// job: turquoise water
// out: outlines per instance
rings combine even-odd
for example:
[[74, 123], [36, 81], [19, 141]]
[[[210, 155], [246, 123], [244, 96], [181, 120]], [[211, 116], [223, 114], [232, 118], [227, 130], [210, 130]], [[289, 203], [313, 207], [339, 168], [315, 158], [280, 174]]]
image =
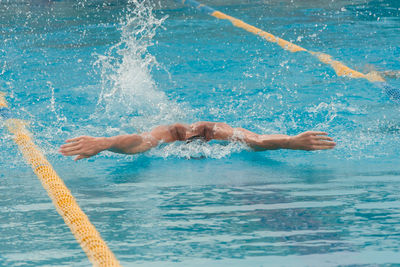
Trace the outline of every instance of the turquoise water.
[[[16, 116], [30, 122], [30, 130], [35, 133], [35, 139], [98, 230], [124, 266], [318, 266], [399, 265], [400, 232], [399, 105], [393, 102], [378, 88], [366, 81], [337, 77], [332, 69], [307, 54], [291, 53], [231, 25], [171, 1], [137, 3], [133, 1], [0, 1], [0, 83]], [[204, 1], [215, 8], [308, 49], [329, 54], [353, 68], [366, 73], [371, 70], [400, 70], [400, 3], [395, 0], [369, 1], [232, 1]], [[41, 184], [23, 159], [8, 133], [0, 126], [0, 266], [89, 266], [89, 261], [54, 208]], [[171, 144], [154, 149], [142, 155], [128, 156], [105, 153], [77, 163], [57, 153], [58, 148], [67, 138], [79, 135], [105, 136], [146, 131], [157, 125], [178, 121], [190, 123], [199, 120], [224, 121], [236, 127], [244, 127], [259, 133], [279, 133], [296, 134], [306, 130], [325, 130], [338, 142], [336, 150], [311, 152], [297, 151], [271, 151], [252, 153], [240, 144], [210, 143]], [[399, 79], [387, 80], [392, 86], [400, 88]]]

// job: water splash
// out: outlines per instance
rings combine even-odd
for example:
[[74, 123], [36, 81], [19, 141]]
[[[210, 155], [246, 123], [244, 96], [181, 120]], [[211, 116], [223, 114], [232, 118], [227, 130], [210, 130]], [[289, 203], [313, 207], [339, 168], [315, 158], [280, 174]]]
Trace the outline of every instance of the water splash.
[[57, 123], [60, 127], [63, 123], [66, 123], [67, 119], [62, 112], [60, 108], [56, 106], [55, 90], [53, 84], [49, 81], [47, 81], [47, 85], [49, 88], [51, 92], [50, 104], [49, 108], [50, 110], [55, 116], [57, 120], [56, 125]]
[[[159, 68], [160, 65], [154, 55], [149, 52], [149, 48], [154, 44], [156, 32], [163, 24], [167, 17], [158, 18], [154, 16], [152, 7], [148, 1], [130, 0], [127, 10], [127, 15], [120, 22], [121, 40], [110, 48], [105, 55], [99, 55], [95, 65], [99, 67], [102, 81], [102, 87], [96, 111], [92, 116], [111, 122], [104, 131], [109, 135], [116, 134], [148, 131], [158, 124], [168, 124], [180, 121], [187, 121], [193, 118], [192, 113], [194, 109], [189, 109], [171, 99], [163, 92], [158, 89], [152, 75], [153, 68]], [[213, 143], [193, 142], [188, 144], [184, 143], [174, 143], [161, 146], [150, 151], [147, 155], [160, 157], [197, 158], [207, 157], [214, 158], [222, 158], [236, 152], [246, 149], [245, 145], [235, 142], [227, 144]]]
[[134, 128], [138, 131], [145, 131], [159, 124], [165, 124], [184, 120], [186, 112], [184, 112], [179, 104], [174, 101], [169, 99], [164, 92], [159, 91], [151, 74], [153, 68], [161, 66], [156, 59], [147, 49], [154, 44], [154, 37], [157, 31], [162, 25], [166, 17], [156, 18], [153, 14], [152, 6], [146, 1], [130, 0], [127, 9], [127, 15], [121, 21], [121, 40], [110, 48], [105, 55], [99, 55], [95, 65], [99, 67], [102, 81], [102, 87], [96, 111], [93, 117], [106, 118], [106, 120], [116, 122], [115, 127], [119, 128], [118, 123], [122, 128], [125, 126]]
[[189, 159], [194, 159], [209, 158], [220, 159], [230, 155], [230, 154], [240, 152], [244, 150], [249, 150], [249, 147], [244, 144], [240, 142], [218, 143], [210, 142], [212, 143], [206, 143], [202, 141], [197, 140], [192, 142], [188, 143], [177, 142], [163, 145], [158, 149], [151, 150], [147, 154], [151, 156], [162, 157], [164, 158], [173, 157]]

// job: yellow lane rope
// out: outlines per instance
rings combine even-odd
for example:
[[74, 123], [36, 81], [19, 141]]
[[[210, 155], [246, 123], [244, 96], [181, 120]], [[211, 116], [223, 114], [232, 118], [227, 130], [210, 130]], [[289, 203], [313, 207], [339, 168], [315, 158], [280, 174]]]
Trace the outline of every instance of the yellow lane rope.
[[175, 0], [178, 2], [194, 7], [202, 12], [212, 16], [219, 19], [226, 20], [230, 21], [235, 27], [241, 28], [249, 32], [259, 36], [263, 38], [269, 42], [276, 43], [281, 47], [286, 50], [292, 52], [301, 52], [299, 51], [307, 52], [315, 56], [323, 63], [331, 66], [334, 70], [338, 76], [346, 76], [352, 78], [362, 78], [366, 79], [371, 82], [385, 82], [385, 80], [378, 72], [373, 72], [366, 74], [357, 71], [350, 68], [339, 61], [333, 59], [330, 55], [323, 53], [310, 51], [306, 49], [276, 36], [244, 22], [241, 20], [216, 10], [210, 7], [200, 3], [194, 0]]
[[363, 78], [368, 80], [372, 82], [384, 82], [385, 80], [382, 76], [375, 72], [367, 74], [364, 74], [348, 67], [339, 61], [333, 60], [331, 56], [327, 54], [323, 53], [310, 51], [304, 48], [294, 44], [281, 38], [275, 36], [267, 32], [246, 23], [240, 20], [230, 16], [218, 11], [214, 11], [211, 15], [219, 19], [223, 19], [228, 20], [235, 26], [262, 37], [266, 40], [270, 42], [276, 43], [282, 48], [291, 52], [298, 52], [302, 51], [307, 52], [315, 56], [323, 63], [331, 66], [334, 70], [338, 76], [346, 76], [352, 78]]
[[333, 59], [330, 55], [323, 53], [311, 51], [292, 43], [244, 22], [243, 21], [216, 10], [210, 7], [200, 3], [195, 0], [176, 0], [177, 2], [191, 6], [206, 14], [207, 14], [222, 20], [228, 20], [236, 27], [241, 28], [247, 31], [263, 38], [269, 42], [276, 43], [285, 50], [292, 52], [305, 52], [317, 57], [319, 61], [325, 64], [330, 65], [338, 76], [345, 76], [351, 78], [366, 79], [379, 88], [381, 88], [390, 98], [400, 104], [400, 89], [394, 87], [387, 83], [380, 73], [373, 71], [367, 74], [364, 74], [358, 71], [352, 69], [341, 62]]
[[14, 141], [18, 146], [24, 157], [31, 166], [34, 172], [42, 183], [58, 212], [63, 218], [78, 242], [81, 246], [94, 266], [100, 266], [104, 267], [113, 266], [120, 266], [119, 262], [103, 240], [98, 232], [86, 215], [80, 208], [75, 199], [60, 177], [56, 173], [52, 166], [40, 150], [34, 143], [28, 130], [26, 129], [25, 124], [22, 120], [12, 118], [4, 93], [0, 93], [0, 117], [5, 118], [5, 125], [14, 136]]

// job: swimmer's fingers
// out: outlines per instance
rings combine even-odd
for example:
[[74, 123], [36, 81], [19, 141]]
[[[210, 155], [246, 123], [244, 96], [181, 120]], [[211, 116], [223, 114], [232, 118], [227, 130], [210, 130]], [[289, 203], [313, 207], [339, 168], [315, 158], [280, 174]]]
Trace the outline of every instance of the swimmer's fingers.
[[317, 139], [312, 140], [310, 148], [312, 149], [310, 150], [321, 150], [332, 149], [336, 146], [336, 142], [334, 142], [332, 138], [326, 136], [324, 137], [319, 136], [321, 137], [315, 138]]
[[81, 149], [74, 149], [76, 150], [65, 151], [61, 151], [62, 155], [67, 156], [75, 156], [77, 155], [74, 160], [76, 161], [82, 159], [91, 157], [95, 154], [88, 154], [85, 150]]
[[314, 144], [319, 145], [335, 145], [334, 140], [333, 138], [328, 136], [328, 133], [319, 131], [309, 131], [311, 132], [306, 132], [306, 133], [310, 134]]
[[66, 156], [70, 156], [78, 154], [79, 153], [71, 153], [74, 151], [80, 149], [82, 145], [81, 142], [79, 142], [81, 139], [81, 137], [77, 137], [75, 138], [69, 139], [65, 141], [67, 143], [62, 145], [61, 144], [59, 151], [62, 155]]
[[328, 136], [317, 136], [317, 140], [333, 141], [334, 141], [333, 138], [332, 138]]
[[65, 147], [60, 149], [60, 153], [65, 156], [84, 155], [82, 156], [88, 157], [98, 154], [94, 152], [89, 150], [82, 145], [80, 144], [69, 147]]
[[67, 150], [79, 147], [83, 146], [81, 145], [83, 144], [76, 142], [72, 143], [70, 143], [64, 144], [60, 146], [60, 150]]
[[69, 156], [79, 154], [82, 147], [82, 145], [78, 143], [72, 143], [74, 144], [69, 144], [61, 146], [59, 152], [60, 150], [60, 153], [66, 156]]

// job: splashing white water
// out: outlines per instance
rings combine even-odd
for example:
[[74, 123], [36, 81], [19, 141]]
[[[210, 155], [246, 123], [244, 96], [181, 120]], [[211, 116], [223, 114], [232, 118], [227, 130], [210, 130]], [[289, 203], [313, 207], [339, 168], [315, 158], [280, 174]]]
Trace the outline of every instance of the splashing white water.
[[[152, 12], [152, 8], [148, 1], [130, 0], [127, 10], [127, 15], [121, 22], [121, 40], [109, 49], [105, 55], [99, 55], [95, 64], [101, 69], [102, 88], [97, 106], [97, 110], [93, 117], [102, 118], [109, 122], [105, 130], [108, 135], [124, 133], [125, 128], [127, 133], [132, 133], [132, 128], [138, 132], [148, 131], [157, 125], [173, 123], [179, 121], [185, 121], [193, 117], [190, 110], [185, 109], [173, 100], [169, 99], [167, 95], [158, 89], [152, 75], [152, 69], [159, 66], [157, 60], [147, 49], [153, 45], [156, 32], [162, 25], [166, 18], [156, 18]], [[236, 152], [244, 150], [248, 147], [236, 141], [228, 144], [196, 142], [188, 143], [175, 143], [163, 145], [148, 152], [149, 156], [188, 158], [222, 158]]]
[[163, 145], [158, 149], [154, 149], [148, 152], [148, 155], [166, 158], [169, 157], [173, 157], [189, 159], [212, 158], [216, 159], [220, 159], [230, 155], [230, 154], [240, 152], [244, 150], [249, 150], [248, 146], [240, 142], [220, 143], [206, 143], [202, 141], [192, 141], [194, 142], [187, 143], [177, 142], [169, 144]]
[[99, 57], [95, 64], [101, 67], [102, 89], [97, 107], [97, 111], [95, 115], [101, 117], [105, 116], [107, 120], [119, 123], [121, 127], [129, 125], [139, 131], [145, 131], [159, 124], [166, 124], [184, 120], [186, 112], [183, 112], [181, 107], [174, 101], [169, 99], [164, 92], [158, 90], [151, 74], [152, 69], [159, 65], [153, 55], [148, 52], [148, 48], [153, 45], [153, 39], [157, 30], [163, 23], [166, 17], [159, 19], [154, 16], [152, 12], [152, 8], [148, 1], [144, 1], [130, 0], [127, 10], [127, 15], [121, 22], [121, 41], [111, 47], [105, 55]]

